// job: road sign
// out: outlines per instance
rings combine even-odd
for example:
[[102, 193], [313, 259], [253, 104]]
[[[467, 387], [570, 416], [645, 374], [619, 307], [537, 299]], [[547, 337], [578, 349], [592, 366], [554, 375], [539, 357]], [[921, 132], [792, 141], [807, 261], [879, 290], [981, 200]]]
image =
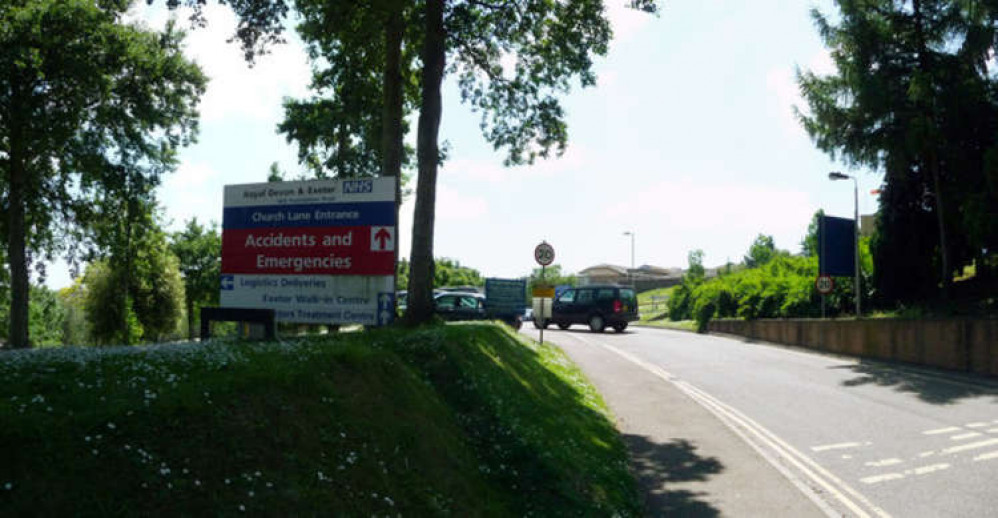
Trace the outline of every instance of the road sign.
[[823, 295], [827, 295], [831, 293], [834, 289], [834, 281], [832, 277], [828, 275], [819, 275], [815, 282], [815, 286], [818, 292]]
[[825, 275], [848, 277], [853, 276], [855, 271], [855, 220], [825, 216], [821, 216], [819, 220], [818, 239], [819, 273]]
[[533, 288], [532, 293], [533, 297], [540, 298], [555, 298], [555, 287], [547, 285], [538, 285]]
[[553, 263], [555, 257], [555, 253], [553, 247], [545, 241], [535, 247], [534, 255], [537, 263], [543, 266], [547, 266]]
[[274, 309], [277, 321], [301, 323], [385, 325], [395, 316], [393, 287], [396, 243], [395, 177], [380, 177], [348, 180], [322, 180], [231, 185], [225, 187], [223, 212], [221, 306], [230, 307]]
[[485, 303], [486, 311], [490, 315], [521, 314], [526, 306], [525, 296], [526, 292], [526, 281], [521, 279], [509, 279], [487, 278], [485, 284]]

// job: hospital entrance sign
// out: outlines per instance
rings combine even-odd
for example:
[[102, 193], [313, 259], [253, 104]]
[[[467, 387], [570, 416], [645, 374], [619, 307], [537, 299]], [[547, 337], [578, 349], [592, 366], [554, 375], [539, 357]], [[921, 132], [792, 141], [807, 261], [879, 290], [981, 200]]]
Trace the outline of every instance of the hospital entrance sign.
[[277, 321], [316, 324], [346, 324], [383, 325], [391, 322], [395, 314], [393, 289], [396, 239], [395, 177], [263, 183], [225, 186], [224, 196], [220, 306], [229, 307], [274, 309]]

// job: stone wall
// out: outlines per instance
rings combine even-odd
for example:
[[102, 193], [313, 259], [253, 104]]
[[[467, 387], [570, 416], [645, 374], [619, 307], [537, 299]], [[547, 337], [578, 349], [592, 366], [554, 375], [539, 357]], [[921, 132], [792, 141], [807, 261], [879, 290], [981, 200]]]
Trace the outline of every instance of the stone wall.
[[734, 335], [756, 340], [792, 345], [823, 351], [854, 356], [897, 361], [998, 377], [998, 319], [880, 320], [823, 320], [789, 319], [785, 320], [718, 320], [709, 323], [709, 331]]

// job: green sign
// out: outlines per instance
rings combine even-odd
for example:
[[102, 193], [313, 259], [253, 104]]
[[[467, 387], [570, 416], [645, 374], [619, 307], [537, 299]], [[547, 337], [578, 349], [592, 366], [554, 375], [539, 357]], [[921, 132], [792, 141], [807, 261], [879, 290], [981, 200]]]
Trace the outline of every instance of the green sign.
[[485, 284], [485, 302], [486, 310], [489, 315], [518, 314], [522, 313], [526, 306], [526, 281], [521, 279], [509, 279], [487, 278]]

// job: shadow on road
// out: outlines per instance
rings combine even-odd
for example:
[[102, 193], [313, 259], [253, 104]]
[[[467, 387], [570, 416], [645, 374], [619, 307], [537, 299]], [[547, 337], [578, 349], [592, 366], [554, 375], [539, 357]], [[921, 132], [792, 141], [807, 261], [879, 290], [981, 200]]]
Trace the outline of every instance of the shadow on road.
[[723, 471], [724, 467], [716, 458], [699, 456], [693, 443], [686, 440], [674, 440], [668, 443], [655, 443], [644, 436], [624, 434], [623, 438], [631, 454], [634, 471], [640, 487], [645, 495], [645, 508], [648, 516], [682, 516], [711, 517], [720, 515], [719, 510], [703, 499], [705, 493], [669, 487], [683, 482], [704, 481], [710, 477]]
[[958, 374], [942, 373], [925, 373], [915, 372], [900, 366], [896, 366], [869, 360], [860, 360], [858, 364], [833, 366], [829, 369], [850, 370], [860, 376], [841, 382], [844, 387], [855, 387], [869, 385], [874, 385], [893, 388], [895, 391], [913, 394], [924, 402], [940, 405], [952, 404], [964, 398], [985, 397], [998, 398], [998, 387], [985, 381], [969, 376], [964, 379], [957, 379]]

